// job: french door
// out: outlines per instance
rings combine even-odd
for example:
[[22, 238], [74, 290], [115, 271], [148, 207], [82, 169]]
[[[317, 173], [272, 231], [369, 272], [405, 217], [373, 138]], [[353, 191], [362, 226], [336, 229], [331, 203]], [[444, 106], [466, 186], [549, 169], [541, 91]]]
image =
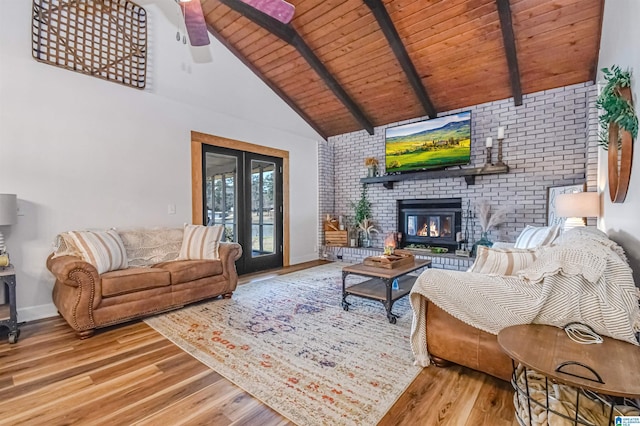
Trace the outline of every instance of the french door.
[[243, 248], [243, 256], [235, 263], [239, 274], [279, 267], [283, 265], [282, 245], [283, 233], [282, 159], [253, 153], [207, 145], [203, 145], [203, 197], [204, 213], [203, 222], [207, 225], [223, 224], [227, 241], [239, 242]]

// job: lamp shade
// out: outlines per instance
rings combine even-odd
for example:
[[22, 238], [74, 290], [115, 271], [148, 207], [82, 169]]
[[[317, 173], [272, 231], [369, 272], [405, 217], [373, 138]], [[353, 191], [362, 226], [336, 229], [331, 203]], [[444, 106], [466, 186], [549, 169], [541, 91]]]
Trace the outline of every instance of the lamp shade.
[[556, 199], [556, 212], [558, 216], [571, 218], [575, 217], [579, 218], [590, 217], [598, 217], [600, 212], [599, 199], [599, 194], [596, 192], [577, 192], [577, 193], [559, 194]]
[[16, 223], [17, 219], [17, 195], [13, 194], [0, 194], [0, 226], [8, 225], [12, 225]]

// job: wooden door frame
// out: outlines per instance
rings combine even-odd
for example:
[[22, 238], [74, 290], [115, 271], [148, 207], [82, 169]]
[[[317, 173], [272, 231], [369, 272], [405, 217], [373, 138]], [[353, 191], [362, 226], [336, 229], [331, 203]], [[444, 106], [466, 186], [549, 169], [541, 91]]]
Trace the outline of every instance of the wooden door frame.
[[203, 200], [202, 151], [202, 146], [207, 145], [238, 150], [264, 155], [281, 158], [283, 166], [282, 178], [283, 196], [283, 266], [290, 266], [289, 226], [289, 152], [284, 150], [262, 146], [250, 143], [202, 133], [191, 130], [191, 155], [192, 177], [192, 223], [202, 225], [204, 214]]

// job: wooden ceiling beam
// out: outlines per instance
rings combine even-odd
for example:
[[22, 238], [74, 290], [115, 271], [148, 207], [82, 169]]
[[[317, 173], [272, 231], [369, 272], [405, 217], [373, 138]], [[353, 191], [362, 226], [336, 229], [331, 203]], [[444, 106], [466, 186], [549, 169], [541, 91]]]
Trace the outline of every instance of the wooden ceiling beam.
[[261, 73], [247, 58], [232, 45], [214, 28], [211, 25], [207, 24], [207, 28], [211, 34], [233, 54], [272, 90], [308, 124], [323, 138], [327, 140], [328, 136], [297, 104], [281, 90]]
[[371, 10], [388, 42], [403, 70], [413, 90], [427, 115], [431, 118], [436, 118], [437, 112], [424, 86], [420, 77], [403, 44], [390, 16], [381, 0], [364, 0], [364, 2]]
[[514, 104], [518, 106], [522, 105], [522, 92], [515, 40], [513, 28], [511, 10], [509, 0], [496, 0], [503, 39], [505, 52], [508, 65], [512, 91], [512, 95], [514, 99]]
[[310, 66], [323, 80], [328, 87], [349, 111], [358, 122], [370, 135], [374, 134], [373, 125], [364, 114], [360, 107], [356, 104], [302, 38], [294, 28], [275, 19], [247, 4], [239, 0], [220, 0], [220, 2], [246, 17], [255, 23], [296, 48], [300, 54], [307, 62]]

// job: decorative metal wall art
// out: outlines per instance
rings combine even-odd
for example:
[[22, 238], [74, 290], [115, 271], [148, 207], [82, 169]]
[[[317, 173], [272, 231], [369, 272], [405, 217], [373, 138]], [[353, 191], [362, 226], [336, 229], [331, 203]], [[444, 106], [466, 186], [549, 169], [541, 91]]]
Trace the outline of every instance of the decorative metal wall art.
[[32, 35], [32, 56], [38, 61], [136, 88], [144, 89], [146, 79], [147, 47], [147, 14], [145, 9], [128, 0], [33, 0]]

